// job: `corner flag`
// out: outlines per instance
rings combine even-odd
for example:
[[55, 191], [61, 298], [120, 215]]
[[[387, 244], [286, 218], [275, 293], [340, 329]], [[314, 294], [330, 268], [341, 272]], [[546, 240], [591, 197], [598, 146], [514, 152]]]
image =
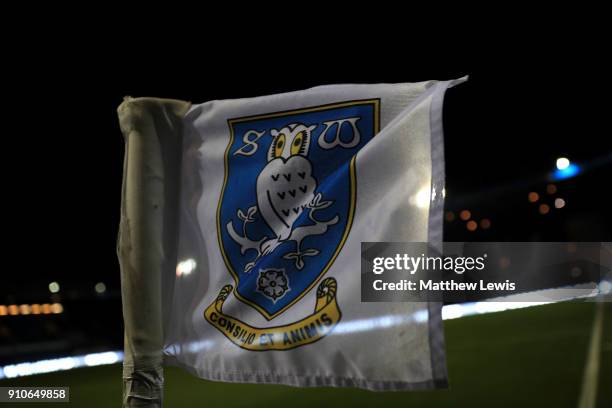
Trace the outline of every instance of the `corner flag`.
[[286, 384], [296, 386], [336, 386], [383, 390], [407, 390], [445, 387], [447, 380], [440, 302], [364, 303], [360, 301], [360, 242], [428, 242], [434, 246], [441, 244], [444, 176], [442, 107], [445, 90], [458, 81], [429, 81], [420, 83], [322, 86], [302, 91], [244, 99], [212, 101], [200, 104], [148, 98], [128, 99], [118, 109], [126, 144], [122, 214], [119, 242], [126, 330], [125, 405], [133, 398], [161, 402], [162, 363], [178, 365], [202, 378], [220, 381]]

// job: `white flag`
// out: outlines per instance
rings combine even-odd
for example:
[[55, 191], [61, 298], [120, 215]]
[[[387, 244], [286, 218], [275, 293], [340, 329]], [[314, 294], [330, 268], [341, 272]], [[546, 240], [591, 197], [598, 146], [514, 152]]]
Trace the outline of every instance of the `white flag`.
[[[442, 107], [445, 90], [457, 81], [430, 81], [411, 84], [333, 85], [262, 97], [208, 102], [190, 107], [174, 128], [181, 136], [179, 184], [170, 189], [181, 195], [177, 229], [171, 231], [178, 240], [175, 269], [163, 276], [164, 362], [183, 367], [205, 379], [236, 382], [277, 383], [298, 386], [346, 386], [380, 390], [424, 389], [445, 386], [447, 379], [440, 303], [361, 303], [360, 264], [361, 242], [422, 242], [441, 244], [444, 176]], [[126, 101], [124, 110], [143, 109], [147, 99]]]

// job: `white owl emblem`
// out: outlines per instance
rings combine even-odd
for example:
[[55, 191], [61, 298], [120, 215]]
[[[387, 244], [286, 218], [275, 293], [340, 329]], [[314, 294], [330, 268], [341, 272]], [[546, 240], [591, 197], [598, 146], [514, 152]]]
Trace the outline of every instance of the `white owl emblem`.
[[[250, 207], [246, 213], [239, 210], [238, 215], [245, 225], [253, 221], [257, 209], [274, 235], [256, 240], [250, 239], [245, 228], [242, 236], [235, 231], [231, 222], [227, 224], [228, 231], [233, 240], [240, 244], [242, 254], [248, 249], [257, 249], [257, 257], [245, 267], [245, 272], [249, 271], [260, 258], [271, 253], [283, 242], [296, 241], [296, 251], [285, 254], [283, 258], [294, 260], [297, 268], [302, 270], [305, 256], [315, 256], [320, 252], [315, 249], [301, 249], [301, 241], [308, 236], [326, 233], [329, 226], [336, 224], [339, 219], [338, 215], [327, 221], [316, 220], [313, 215], [316, 211], [330, 206], [333, 201], [322, 201], [321, 193], [315, 194], [317, 182], [312, 173], [312, 165], [307, 157], [311, 140], [311, 133], [317, 126], [292, 123], [279, 130], [271, 128], [269, 134], [273, 138], [266, 155], [267, 163], [258, 176], [256, 181], [257, 207]], [[294, 228], [294, 224], [307, 209], [308, 217], [312, 224]]]
[[294, 223], [314, 197], [314, 192], [317, 186], [317, 182], [312, 175], [312, 166], [307, 157], [310, 141], [310, 133], [316, 126], [308, 127], [302, 124], [291, 124], [279, 130], [274, 129], [270, 130], [273, 140], [267, 153], [268, 163], [258, 176], [256, 185], [258, 207], [265, 221], [275, 234], [278, 242], [286, 240], [291, 234]]

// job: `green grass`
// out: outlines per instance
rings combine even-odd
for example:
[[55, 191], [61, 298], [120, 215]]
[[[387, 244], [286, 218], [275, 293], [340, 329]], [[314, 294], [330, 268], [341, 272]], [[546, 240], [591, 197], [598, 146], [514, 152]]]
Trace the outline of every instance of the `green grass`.
[[[450, 389], [437, 391], [413, 392], [372, 392], [348, 389], [318, 388], [306, 389], [283, 386], [217, 383], [198, 379], [176, 368], [166, 368], [165, 407], [172, 407], [310, 407], [348, 406], [353, 407], [383, 406], [388, 407], [456, 407], [461, 406], [484, 407], [575, 407], [578, 399], [594, 313], [594, 303], [568, 302], [552, 305], [469, 317], [445, 322]], [[115, 365], [0, 381], [1, 386], [35, 386], [68, 385], [71, 390], [71, 405], [81, 407], [109, 407], [121, 405], [121, 367]], [[608, 303], [605, 311], [598, 401], [600, 406], [612, 406], [612, 304]], [[46, 403], [45, 407], [68, 405]], [[22, 407], [41, 405], [17, 404]]]

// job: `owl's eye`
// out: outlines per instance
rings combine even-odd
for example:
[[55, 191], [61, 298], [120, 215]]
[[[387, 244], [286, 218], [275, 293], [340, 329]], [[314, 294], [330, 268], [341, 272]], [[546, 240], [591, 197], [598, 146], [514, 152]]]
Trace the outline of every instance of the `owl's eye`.
[[296, 136], [291, 146], [291, 154], [294, 155], [299, 153], [304, 137], [303, 132], [299, 132]]
[[280, 157], [282, 154], [283, 149], [285, 145], [285, 139], [286, 139], [285, 135], [283, 133], [279, 134], [275, 142], [274, 149], [274, 157]]

